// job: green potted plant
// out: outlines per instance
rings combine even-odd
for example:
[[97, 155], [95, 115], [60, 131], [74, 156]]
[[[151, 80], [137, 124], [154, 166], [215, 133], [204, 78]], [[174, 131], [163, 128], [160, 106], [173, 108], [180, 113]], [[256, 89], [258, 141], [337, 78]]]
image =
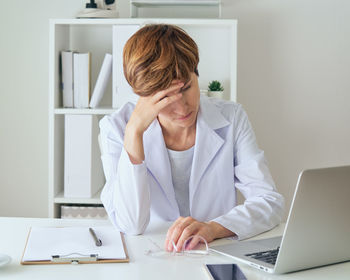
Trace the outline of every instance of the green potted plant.
[[208, 94], [210, 97], [223, 98], [224, 89], [220, 82], [216, 80], [214, 80], [210, 82], [208, 86]]

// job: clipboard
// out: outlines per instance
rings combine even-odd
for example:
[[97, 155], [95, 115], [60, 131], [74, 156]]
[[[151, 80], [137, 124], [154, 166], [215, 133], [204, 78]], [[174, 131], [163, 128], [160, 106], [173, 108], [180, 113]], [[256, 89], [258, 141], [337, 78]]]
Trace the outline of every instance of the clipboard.
[[[124, 234], [118, 231], [111, 226], [106, 227], [93, 227], [103, 242], [101, 247], [96, 247], [91, 236], [89, 236], [89, 227], [39, 227], [31, 227], [27, 236], [25, 247], [22, 256], [20, 264], [25, 265], [67, 264], [81, 264], [104, 263], [118, 263], [129, 262], [129, 258], [125, 242]], [[65, 253], [61, 254], [56, 252], [67, 252], [68, 248], [62, 248], [65, 246], [73, 246], [77, 243], [76, 248], [70, 249], [77, 252]], [[78, 252], [80, 243], [90, 241], [84, 249], [84, 252]], [[38, 239], [42, 244], [38, 247]], [[75, 237], [79, 234], [79, 240]], [[68, 236], [70, 238], [63, 239]], [[49, 253], [51, 249], [53, 253]]]

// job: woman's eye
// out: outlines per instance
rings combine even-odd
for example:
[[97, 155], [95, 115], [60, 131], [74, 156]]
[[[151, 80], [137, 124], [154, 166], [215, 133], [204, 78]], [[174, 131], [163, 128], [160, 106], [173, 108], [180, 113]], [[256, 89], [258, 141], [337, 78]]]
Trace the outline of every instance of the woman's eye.
[[189, 89], [190, 87], [189, 85], [188, 87], [181, 89], [181, 92], [183, 92]]

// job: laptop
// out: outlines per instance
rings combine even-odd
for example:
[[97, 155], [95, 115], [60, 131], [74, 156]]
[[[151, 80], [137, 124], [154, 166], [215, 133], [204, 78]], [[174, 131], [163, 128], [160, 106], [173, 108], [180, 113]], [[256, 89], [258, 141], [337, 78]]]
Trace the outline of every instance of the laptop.
[[238, 242], [228, 245], [212, 246], [211, 250], [227, 255], [261, 270], [271, 273], [279, 274], [348, 261], [350, 261], [350, 166], [305, 170], [300, 173], [283, 236], [265, 239]]

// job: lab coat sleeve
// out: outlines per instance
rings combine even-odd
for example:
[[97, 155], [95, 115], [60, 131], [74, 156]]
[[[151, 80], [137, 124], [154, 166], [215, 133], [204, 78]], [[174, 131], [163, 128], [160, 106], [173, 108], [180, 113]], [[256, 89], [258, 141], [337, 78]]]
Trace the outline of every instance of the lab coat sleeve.
[[284, 199], [282, 195], [277, 192], [272, 178], [269, 171], [263, 151], [258, 148], [253, 130], [246, 114], [240, 104], [235, 112], [234, 159], [235, 186], [242, 194], [245, 198], [244, 204], [236, 206], [224, 215], [213, 220], [236, 234], [239, 240], [245, 239], [271, 229], [280, 223], [283, 215], [284, 207]]
[[123, 146], [123, 142], [125, 125], [120, 121], [114, 117], [106, 116], [100, 122], [100, 142], [102, 155], [101, 156], [104, 171], [106, 179], [106, 183], [101, 194], [101, 200], [112, 223], [119, 230], [125, 233], [134, 235], [143, 233], [149, 223], [150, 217], [150, 194], [146, 166], [144, 162], [136, 165], [132, 164], [126, 151]]

